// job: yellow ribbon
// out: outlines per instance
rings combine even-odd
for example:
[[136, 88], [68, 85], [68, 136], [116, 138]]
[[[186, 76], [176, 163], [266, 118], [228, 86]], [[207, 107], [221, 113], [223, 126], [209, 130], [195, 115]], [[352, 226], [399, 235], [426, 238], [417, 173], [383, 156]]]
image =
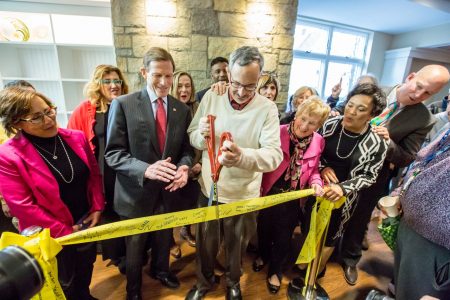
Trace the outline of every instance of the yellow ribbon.
[[37, 260], [43, 271], [45, 279], [44, 285], [40, 292], [32, 298], [33, 300], [44, 299], [66, 299], [58, 280], [58, 274], [56, 258], [56, 254], [63, 248], [55, 239], [51, 238], [49, 229], [45, 229], [36, 235], [38, 236], [30, 237], [22, 236], [14, 233], [6, 232], [3, 233], [0, 239], [0, 249], [13, 245], [20, 246], [29, 252]]
[[[42, 299], [65, 299], [64, 295], [58, 281], [56, 258], [56, 254], [62, 249], [62, 246], [97, 241], [138, 234], [186, 225], [209, 221], [216, 219], [215, 206], [208, 207], [133, 219], [107, 224], [95, 227], [55, 239], [51, 238], [49, 229], [45, 229], [35, 237], [26, 237], [16, 234], [7, 232], [3, 233], [0, 239], [0, 250], [7, 246], [14, 245], [20, 246], [32, 254], [39, 263], [42, 268], [45, 275], [45, 284], [41, 292], [32, 298], [33, 300]], [[314, 194], [314, 189], [306, 189], [286, 193], [251, 199], [225, 204], [219, 206], [219, 218], [224, 218], [256, 211], [289, 201], [309, 196]]]
[[[346, 198], [342, 196], [337, 202], [333, 202], [321, 197], [317, 197], [317, 199], [312, 209], [310, 225], [309, 231], [299, 255], [297, 259], [296, 264], [306, 263], [310, 263], [314, 259], [316, 255], [316, 250], [323, 234], [330, 220], [331, 214], [333, 209], [337, 209], [341, 207], [345, 202]], [[317, 210], [317, 205], [320, 204], [319, 210]]]

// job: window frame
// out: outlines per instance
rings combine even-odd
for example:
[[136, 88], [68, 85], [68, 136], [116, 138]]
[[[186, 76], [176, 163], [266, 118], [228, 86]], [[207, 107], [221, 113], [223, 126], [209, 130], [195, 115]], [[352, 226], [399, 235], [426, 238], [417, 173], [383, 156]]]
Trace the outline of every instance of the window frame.
[[[320, 79], [320, 86], [316, 87], [319, 94], [326, 98], [331, 95], [331, 91], [325, 91], [327, 76], [328, 78], [328, 70], [330, 62], [337, 63], [350, 64], [359, 69], [360, 70], [355, 73], [350, 74], [349, 83], [351, 87], [354, 84], [359, 76], [367, 72], [368, 60], [370, 56], [370, 46], [372, 43], [373, 37], [373, 33], [374, 32], [362, 29], [329, 22], [302, 17], [297, 17], [297, 21], [296, 25], [304, 25], [328, 29], [328, 35], [327, 46], [325, 54], [315, 53], [308, 51], [299, 50], [294, 48], [293, 51], [293, 59], [306, 59], [319, 60], [323, 62], [323, 73]], [[335, 30], [366, 36], [366, 40], [363, 52], [362, 58], [354, 58], [346, 56], [341, 56], [331, 55], [331, 49], [333, 34]]]

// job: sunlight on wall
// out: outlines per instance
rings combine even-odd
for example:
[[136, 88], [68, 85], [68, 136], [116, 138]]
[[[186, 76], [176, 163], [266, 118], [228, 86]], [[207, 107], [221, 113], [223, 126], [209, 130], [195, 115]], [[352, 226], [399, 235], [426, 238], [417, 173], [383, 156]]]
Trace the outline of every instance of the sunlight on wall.
[[146, 7], [146, 21], [148, 32], [154, 34], [158, 34], [163, 35], [176, 31], [176, 3], [162, 0], [147, 0]]
[[275, 23], [274, 16], [271, 14], [274, 14], [274, 9], [271, 3], [249, 3], [247, 9], [248, 9], [247, 16], [247, 30], [249, 37], [262, 37], [269, 33], [273, 30]]
[[176, 17], [176, 3], [171, 1], [157, 0], [147, 0], [146, 5], [146, 16], [172, 17]]

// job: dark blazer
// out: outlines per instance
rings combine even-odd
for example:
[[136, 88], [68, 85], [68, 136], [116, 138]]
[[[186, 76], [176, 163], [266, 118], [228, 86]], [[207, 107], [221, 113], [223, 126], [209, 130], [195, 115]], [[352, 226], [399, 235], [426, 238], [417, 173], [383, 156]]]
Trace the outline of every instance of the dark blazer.
[[196, 93], [195, 97], [196, 101], [201, 102], [201, 101], [203, 97], [206, 93], [206, 92], [210, 90], [211, 87], [210, 87], [203, 89]]
[[193, 151], [190, 145], [187, 130], [191, 120], [191, 114], [189, 108], [183, 103], [169, 95], [167, 105], [167, 126], [166, 141], [164, 153], [160, 153], [156, 132], [155, 121], [151, 104], [147, 89], [135, 93], [121, 96], [112, 102], [110, 109], [108, 123], [108, 132], [105, 158], [108, 165], [116, 171], [117, 177], [115, 187], [114, 208], [119, 215], [131, 218], [146, 216], [154, 214], [159, 205], [158, 201], [173, 201], [177, 196], [177, 192], [169, 193], [163, 189], [167, 184], [157, 181], [145, 179], [144, 174], [148, 166], [159, 160], [171, 157], [171, 162], [177, 166], [186, 165], [190, 167], [192, 163]]
[[386, 157], [386, 162], [392, 163], [398, 168], [405, 167], [415, 160], [416, 155], [424, 141], [427, 134], [432, 128], [436, 121], [435, 119], [423, 103], [418, 103], [418, 104], [406, 106], [388, 122], [387, 127], [391, 141], [389, 145]]

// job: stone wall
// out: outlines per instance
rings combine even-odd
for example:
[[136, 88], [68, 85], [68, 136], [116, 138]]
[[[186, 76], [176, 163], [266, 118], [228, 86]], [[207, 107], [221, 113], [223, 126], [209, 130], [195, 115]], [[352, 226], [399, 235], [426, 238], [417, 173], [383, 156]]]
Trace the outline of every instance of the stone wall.
[[142, 88], [143, 81], [139, 74], [139, 69], [142, 65], [142, 58], [148, 48], [158, 46], [169, 50], [175, 60], [176, 70], [187, 70], [193, 77], [197, 91], [210, 85], [209, 63], [215, 56], [223, 56], [228, 58], [229, 54], [238, 47], [246, 45], [258, 47], [265, 57], [265, 65], [264, 70], [277, 73], [281, 84], [281, 90], [277, 101], [281, 107], [286, 102], [291, 63], [298, 2], [297, 0], [240, 0], [234, 1], [220, 0], [111, 0], [114, 41], [118, 67], [125, 72], [132, 92]]

